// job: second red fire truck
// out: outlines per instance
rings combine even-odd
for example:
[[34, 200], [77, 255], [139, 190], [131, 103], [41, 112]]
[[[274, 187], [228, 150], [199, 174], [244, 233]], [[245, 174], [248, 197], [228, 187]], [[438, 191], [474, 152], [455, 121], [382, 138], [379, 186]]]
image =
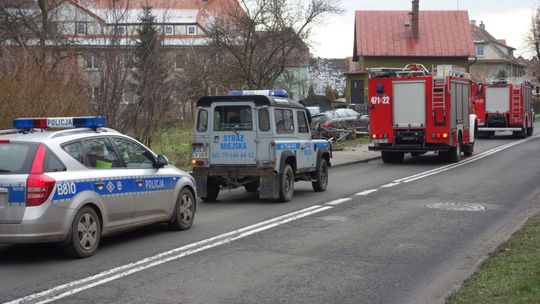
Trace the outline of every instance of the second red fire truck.
[[471, 81], [463, 68], [447, 65], [438, 66], [431, 74], [422, 64], [409, 64], [405, 69], [374, 69], [368, 83], [369, 91], [370, 138], [373, 145], [368, 148], [374, 151], [381, 151], [383, 161], [387, 163], [403, 162], [405, 153], [410, 153], [415, 156], [429, 152], [436, 152], [442, 160], [452, 162], [459, 162], [462, 153], [466, 156], [472, 155], [474, 147], [474, 123], [476, 119], [471, 99]]
[[500, 79], [483, 84], [476, 84], [473, 92], [474, 96], [474, 105], [477, 116], [478, 137], [487, 137], [495, 135], [495, 131], [512, 131], [514, 137], [523, 138], [532, 135], [534, 124], [534, 112], [532, 104], [532, 86], [528, 82], [521, 78], [517, 77]]

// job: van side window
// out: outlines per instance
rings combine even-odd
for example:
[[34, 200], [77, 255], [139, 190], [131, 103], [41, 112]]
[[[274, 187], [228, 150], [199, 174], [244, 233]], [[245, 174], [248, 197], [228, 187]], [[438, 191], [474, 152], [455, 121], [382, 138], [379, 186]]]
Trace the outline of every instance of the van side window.
[[259, 111], [259, 130], [262, 131], [269, 131], [270, 129], [270, 124], [269, 113], [268, 109], [262, 109], [260, 110]]
[[297, 111], [298, 130], [299, 133], [307, 133], [309, 132], [308, 125], [306, 119], [306, 112], [304, 111]]
[[275, 108], [274, 112], [276, 127], [276, 132], [279, 133], [293, 133], [294, 131], [294, 125], [293, 114], [292, 110], [276, 109]]
[[200, 132], [206, 132], [208, 128], [208, 112], [205, 110], [201, 110], [198, 112], [197, 121], [197, 131]]

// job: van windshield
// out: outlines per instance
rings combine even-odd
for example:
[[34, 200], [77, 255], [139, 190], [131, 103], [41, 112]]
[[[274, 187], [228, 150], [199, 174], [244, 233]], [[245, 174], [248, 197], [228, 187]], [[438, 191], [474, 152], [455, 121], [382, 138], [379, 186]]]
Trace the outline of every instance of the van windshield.
[[29, 174], [33, 158], [37, 149], [38, 144], [24, 143], [16, 143], [13, 142], [9, 143], [0, 143], [0, 174]]
[[225, 131], [238, 130], [243, 131], [253, 130], [252, 110], [250, 106], [216, 106], [214, 110], [214, 131]]

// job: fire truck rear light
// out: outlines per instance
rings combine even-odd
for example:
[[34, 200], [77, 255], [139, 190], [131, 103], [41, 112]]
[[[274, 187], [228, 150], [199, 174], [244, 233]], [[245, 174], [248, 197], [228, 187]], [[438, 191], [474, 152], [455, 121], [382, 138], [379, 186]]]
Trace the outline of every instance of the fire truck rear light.
[[436, 136], [437, 139], [440, 139], [441, 137], [441, 133], [437, 133]]
[[377, 136], [374, 132], [372, 135], [373, 140], [374, 139], [378, 138], [377, 137]]
[[379, 139], [382, 139], [383, 138], [383, 134], [379, 134]]
[[385, 140], [387, 137], [388, 139], [388, 134], [386, 132], [384, 135]]
[[447, 133], [443, 133], [442, 137], [444, 138], [448, 138], [448, 134]]

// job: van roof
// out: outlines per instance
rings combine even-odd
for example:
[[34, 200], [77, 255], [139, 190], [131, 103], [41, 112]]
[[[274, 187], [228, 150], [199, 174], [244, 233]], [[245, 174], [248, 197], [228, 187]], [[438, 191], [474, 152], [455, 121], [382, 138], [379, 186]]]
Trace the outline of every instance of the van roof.
[[260, 95], [250, 95], [248, 96], [207, 96], [200, 98], [197, 102], [197, 107], [209, 107], [212, 103], [231, 102], [254, 102], [258, 106], [266, 105], [271, 106], [285, 107], [292, 108], [304, 109], [305, 111], [305, 106], [299, 103], [285, 98], [279, 97]]

